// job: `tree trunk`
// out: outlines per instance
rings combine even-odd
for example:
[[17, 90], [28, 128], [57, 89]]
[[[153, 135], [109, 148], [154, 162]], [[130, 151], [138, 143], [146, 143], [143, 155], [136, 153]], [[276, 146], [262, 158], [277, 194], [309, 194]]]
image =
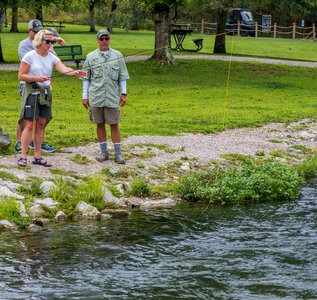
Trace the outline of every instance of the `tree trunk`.
[[228, 11], [224, 9], [219, 9], [218, 13], [217, 28], [217, 35], [215, 40], [214, 49], [214, 53], [226, 53], [225, 36], [226, 38], [225, 30], [226, 32], [226, 23], [227, 19]]
[[111, 12], [109, 16], [109, 19], [107, 29], [109, 32], [110, 33], [114, 32], [113, 31], [113, 28], [114, 14]]
[[107, 29], [109, 32], [110, 33], [114, 32], [113, 31], [114, 14], [114, 12], [117, 8], [118, 4], [117, 0], [113, 0], [111, 6], [111, 12], [109, 16], [109, 20]]
[[35, 13], [36, 17], [35, 18], [39, 20], [43, 23], [43, 14], [42, 5], [40, 3], [36, 2], [35, 3]]
[[0, 7], [0, 33], [1, 33], [5, 26], [5, 20], [4, 13], [4, 9]]
[[153, 16], [155, 28], [155, 48], [153, 56], [151, 58], [155, 59], [159, 59], [161, 65], [175, 64], [176, 62], [172, 54], [171, 48], [170, 23], [170, 10], [169, 6], [165, 5], [155, 5]]
[[89, 6], [89, 10], [90, 24], [90, 28], [89, 32], [95, 32], [95, 15], [94, 13], [95, 3], [94, 1], [90, 1]]
[[1, 35], [0, 38], [0, 62], [5, 62], [3, 58], [2, 48], [1, 41]]
[[18, 0], [12, 0], [12, 15], [11, 24], [11, 28], [10, 32], [19, 32], [18, 29]]

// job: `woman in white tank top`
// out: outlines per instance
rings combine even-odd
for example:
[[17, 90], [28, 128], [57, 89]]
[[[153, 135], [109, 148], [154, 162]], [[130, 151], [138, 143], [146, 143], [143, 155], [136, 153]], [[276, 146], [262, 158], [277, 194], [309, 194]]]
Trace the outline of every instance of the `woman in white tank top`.
[[[19, 80], [28, 83], [35, 83], [34, 87], [40, 86], [50, 90], [50, 79], [54, 67], [59, 72], [69, 76], [73, 76], [82, 77], [88, 75], [83, 70], [74, 70], [64, 65], [58, 57], [49, 52], [51, 45], [55, 43], [53, 39], [52, 32], [45, 30], [41, 30], [36, 35], [33, 41], [33, 44], [36, 49], [26, 53], [21, 62], [19, 73]], [[24, 112], [25, 125], [22, 134], [21, 145], [22, 143], [22, 151], [20, 159], [18, 161], [18, 165], [24, 167], [27, 165], [27, 151], [32, 138], [32, 133], [34, 129], [34, 159], [31, 164], [41, 165], [47, 167], [51, 167], [51, 164], [41, 157], [41, 147], [44, 140], [44, 129], [47, 122], [51, 117], [51, 107], [39, 104], [40, 93], [39, 88], [32, 93], [28, 95], [26, 102], [21, 101], [21, 108]]]

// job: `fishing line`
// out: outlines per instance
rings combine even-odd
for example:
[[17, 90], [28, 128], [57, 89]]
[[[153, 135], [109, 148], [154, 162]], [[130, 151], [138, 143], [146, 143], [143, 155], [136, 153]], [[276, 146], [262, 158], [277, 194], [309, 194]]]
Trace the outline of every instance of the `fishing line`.
[[[224, 131], [225, 127], [226, 114], [228, 97], [230, 80], [232, 61], [233, 48], [234, 44], [234, 39], [235, 35], [234, 31], [229, 31], [231, 32], [226, 32], [214, 35], [207, 36], [210, 37], [215, 37], [228, 34], [228, 33], [232, 33], [233, 37], [232, 39], [229, 63], [227, 80], [225, 97], [224, 108], [223, 118], [222, 125], [222, 132]], [[170, 45], [166, 46], [142, 51], [128, 55], [122, 56], [121, 57], [112, 59], [105, 62], [90, 66], [83, 69], [84, 70], [91, 70], [91, 69], [105, 65], [113, 61], [126, 58], [129, 57], [138, 56], [138, 55], [150, 52], [164, 49], [173, 47]], [[213, 197], [215, 192], [215, 186], [218, 181], [220, 168], [219, 164], [217, 164], [216, 177], [212, 190], [212, 194], [209, 200], [208, 205], [206, 208], [207, 210], [208, 208], [212, 202]], [[73, 70], [66, 72], [57, 74], [50, 77], [48, 78], [52, 78], [67, 74], [72, 72], [75, 70]], [[190, 40], [185, 42], [180, 43], [176, 43], [175, 46], [176, 46], [188, 43], [188, 42], [192, 42], [194, 40]]]
[[[105, 62], [97, 64], [83, 68], [82, 70], [88, 70], [105, 65], [113, 61], [115, 61], [129, 57], [131, 57], [138, 56], [138, 55], [150, 52], [161, 50], [172, 47], [172, 45], [167, 45], [169, 46], [158, 47], [160, 48], [154, 48], [127, 55], [112, 59], [108, 60]], [[47, 78], [53, 78], [70, 73], [74, 71], [74, 70], [70, 71], [69, 71], [57, 74], [50, 77]], [[220, 36], [225, 34], [232, 33], [234, 34], [233, 31], [231, 32], [227, 32], [219, 34], [207, 36], [210, 37], [210, 38]], [[191, 42], [195, 40], [188, 40], [188, 41], [180, 43], [175, 44], [175, 47], [179, 45], [185, 44]]]
[[[232, 62], [232, 58], [234, 42], [234, 38], [235, 36], [233, 31], [233, 36], [231, 46], [228, 70], [227, 82], [226, 89], [224, 105], [224, 109], [223, 116], [221, 132], [223, 132], [225, 129], [226, 114], [227, 110], [227, 105], [229, 89], [230, 79]], [[212, 193], [209, 200], [207, 207], [203, 210], [199, 218], [203, 215], [204, 212], [208, 209], [212, 202], [213, 197], [215, 192], [215, 187], [218, 181], [219, 177], [220, 167], [220, 163], [218, 163], [217, 166], [216, 171], [216, 175], [214, 183], [212, 187]], [[223, 143], [222, 143], [220, 148], [223, 148]]]
[[[107, 64], [113, 61], [115, 61], [129, 57], [133, 57], [142, 54], [159, 50], [161, 50], [172, 47], [172, 45], [168, 45], [166, 46], [161, 47], [157, 48], [154, 48], [127, 55], [112, 59], [108, 60], [105, 62], [86, 67], [81, 70], [90, 70]], [[74, 71], [75, 70], [71, 70], [71, 71], [60, 73], [47, 78], [53, 78], [70, 73]], [[216, 37], [230, 33], [232, 32], [230, 31], [231, 32], [226, 32], [218, 34], [208, 36], [208, 38]], [[190, 40], [180, 43], [176, 43], [174, 47], [194, 41], [195, 40]], [[94, 114], [93, 110], [91, 111], [93, 120], [94, 120]], [[232, 33], [234, 34], [233, 30]]]

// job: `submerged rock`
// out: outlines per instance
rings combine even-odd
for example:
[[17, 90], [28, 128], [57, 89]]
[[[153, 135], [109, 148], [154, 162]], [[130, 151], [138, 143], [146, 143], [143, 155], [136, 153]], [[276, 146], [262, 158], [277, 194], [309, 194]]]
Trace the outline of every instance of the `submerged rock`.
[[0, 220], [0, 230], [3, 229], [1, 230], [12, 229], [16, 229], [19, 227], [13, 222], [11, 222], [7, 220]]
[[32, 225], [31, 223], [28, 227], [28, 230], [32, 232], [36, 232], [41, 230], [44, 229], [40, 226], [32, 223]]
[[41, 217], [40, 217], [33, 219], [33, 223], [36, 225], [43, 227], [44, 225], [49, 223], [50, 221], [49, 219]]
[[173, 199], [169, 198], [164, 198], [166, 199], [156, 200], [151, 200], [145, 201], [145, 202], [141, 204], [141, 208], [155, 207], [162, 206], [168, 206], [175, 205], [176, 203]]
[[80, 201], [76, 207], [76, 211], [78, 212], [81, 217], [91, 219], [100, 219], [100, 217], [101, 213], [99, 212], [97, 208], [83, 201]]
[[103, 220], [107, 219], [111, 219], [113, 217], [109, 214], [103, 213], [101, 213], [101, 219]]
[[55, 216], [55, 220], [58, 221], [63, 221], [67, 219], [67, 215], [62, 211], [58, 211]]
[[112, 216], [114, 218], [119, 218], [128, 217], [130, 213], [129, 212], [128, 210], [120, 209], [106, 209], [102, 211], [102, 214], [108, 214]]

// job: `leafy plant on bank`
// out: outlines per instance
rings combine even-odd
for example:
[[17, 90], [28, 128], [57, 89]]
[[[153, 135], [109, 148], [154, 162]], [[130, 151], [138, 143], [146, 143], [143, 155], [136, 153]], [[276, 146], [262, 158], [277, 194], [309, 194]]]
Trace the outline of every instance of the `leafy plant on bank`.
[[299, 187], [303, 180], [294, 168], [285, 165], [279, 162], [271, 160], [267, 160], [261, 164], [247, 164], [240, 167], [233, 167], [227, 170], [211, 171], [187, 175], [180, 181], [180, 191], [184, 199], [191, 201], [197, 202], [197, 201], [223, 204], [236, 203], [245, 203], [263, 201], [273, 201], [290, 200], [299, 196], [300, 192]]

